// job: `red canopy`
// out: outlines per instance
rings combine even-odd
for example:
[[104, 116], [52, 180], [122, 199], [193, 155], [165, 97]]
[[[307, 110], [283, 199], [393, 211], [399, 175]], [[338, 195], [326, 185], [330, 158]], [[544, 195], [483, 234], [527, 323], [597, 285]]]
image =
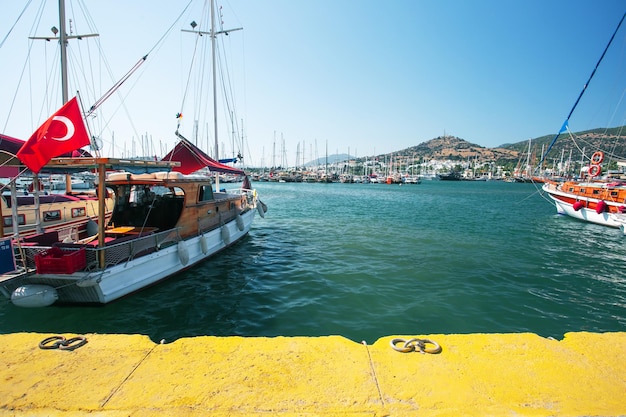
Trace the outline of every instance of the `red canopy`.
[[174, 167], [173, 170], [185, 174], [190, 174], [203, 168], [208, 167], [211, 172], [216, 172], [245, 175], [245, 171], [222, 164], [210, 157], [201, 150], [186, 139], [181, 138], [172, 151], [170, 151], [161, 161], [176, 161], [181, 163], [180, 167]]

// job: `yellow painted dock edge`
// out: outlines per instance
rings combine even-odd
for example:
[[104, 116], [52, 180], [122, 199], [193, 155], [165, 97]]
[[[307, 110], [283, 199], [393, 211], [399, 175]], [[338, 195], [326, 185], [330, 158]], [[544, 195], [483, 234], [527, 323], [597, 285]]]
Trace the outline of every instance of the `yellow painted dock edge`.
[[[146, 416], [437, 416], [626, 416], [626, 333], [578, 333], [568, 333], [559, 341], [528, 333], [518, 334], [412, 335], [383, 337], [371, 345], [354, 342], [339, 336], [254, 338], [205, 336], [181, 339], [172, 343], [155, 344], [147, 336], [86, 334], [87, 344], [73, 351], [39, 349], [39, 343], [51, 334], [25, 333], [0, 335], [0, 416], [95, 416], [99, 417]], [[390, 342], [394, 337], [420, 337], [436, 341], [443, 348], [440, 354], [401, 353], [391, 349]]]

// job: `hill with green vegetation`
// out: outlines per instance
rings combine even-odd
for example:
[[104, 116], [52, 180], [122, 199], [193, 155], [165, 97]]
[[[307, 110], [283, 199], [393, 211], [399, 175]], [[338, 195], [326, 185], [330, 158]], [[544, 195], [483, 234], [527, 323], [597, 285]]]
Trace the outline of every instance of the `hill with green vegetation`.
[[[379, 159], [390, 157], [423, 161], [432, 159], [439, 160], [493, 162], [499, 165], [507, 165], [528, 157], [530, 144], [530, 157], [537, 163], [556, 135], [547, 135], [526, 141], [510, 144], [506, 144], [493, 148], [488, 148], [477, 145], [455, 136], [441, 136], [411, 147], [388, 154], [378, 155]], [[574, 161], [580, 161], [583, 152], [588, 159], [594, 152], [599, 150], [604, 151], [606, 159], [619, 160], [626, 160], [626, 126], [614, 128], [604, 129], [596, 129], [574, 133], [565, 132], [561, 134], [546, 158], [547, 161], [566, 159], [570, 158]]]

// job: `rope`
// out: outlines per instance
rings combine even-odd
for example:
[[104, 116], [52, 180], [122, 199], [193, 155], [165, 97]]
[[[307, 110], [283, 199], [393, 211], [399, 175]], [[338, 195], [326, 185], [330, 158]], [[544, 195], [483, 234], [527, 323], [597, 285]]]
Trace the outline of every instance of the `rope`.
[[156, 343], [135, 366], [131, 371], [109, 395], [105, 399], [100, 405], [101, 408], [105, 406], [111, 399], [119, 390], [130, 378], [139, 367], [148, 357], [154, 350], [158, 346]]

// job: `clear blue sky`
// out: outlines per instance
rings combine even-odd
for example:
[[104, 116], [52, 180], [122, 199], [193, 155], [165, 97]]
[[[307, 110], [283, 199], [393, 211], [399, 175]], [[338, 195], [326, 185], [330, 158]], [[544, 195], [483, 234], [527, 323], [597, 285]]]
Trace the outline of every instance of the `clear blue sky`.
[[[381, 2], [366, 0], [221, 0], [224, 28], [245, 27], [224, 39], [223, 49], [229, 57], [230, 85], [234, 95], [237, 124], [244, 124], [246, 163], [271, 165], [274, 151], [278, 163], [283, 142], [288, 165], [294, 165], [299, 142], [306, 160], [324, 155], [325, 150], [362, 156], [393, 152], [447, 133], [486, 147], [557, 133], [626, 9], [624, 0], [414, 0]], [[194, 119], [199, 118], [202, 144], [213, 143], [213, 130], [206, 128], [211, 111], [196, 106], [197, 91], [188, 92], [183, 102], [193, 36], [179, 32], [192, 20], [201, 21], [201, 2], [191, 7], [138, 72], [119, 90], [126, 100], [122, 108], [118, 97], [111, 98], [103, 107], [104, 115], [90, 123], [93, 130], [104, 139], [105, 153], [120, 156], [122, 150], [140, 149], [138, 136], [148, 134], [157, 153], [174, 143], [175, 114], [183, 109], [182, 133], [191, 139]], [[40, 60], [28, 67], [10, 114], [9, 110], [25, 60], [29, 32], [44, 37], [57, 22], [55, 14], [57, 0], [49, 1], [38, 29], [31, 29], [40, 3], [34, 0], [0, 49], [0, 132], [24, 139], [60, 105], [58, 89], [50, 91], [47, 103], [40, 79], [43, 73], [55, 81], [58, 76], [50, 69], [56, 61], [54, 42], [34, 44], [31, 53]], [[99, 31], [102, 48], [115, 78], [120, 78], [141, 56], [150, 50], [182, 11], [185, 2], [68, 0], [67, 13], [80, 33]], [[624, 105], [616, 111], [616, 104], [624, 92], [626, 22], [569, 123], [573, 131], [624, 124]], [[25, 5], [11, 2], [2, 6], [0, 42]], [[81, 88], [88, 106], [113, 83], [109, 77], [96, 78], [97, 91], [90, 94]], [[229, 131], [220, 115], [220, 148], [228, 155], [232, 154]], [[72, 56], [86, 61], [87, 41], [72, 41]], [[88, 9], [92, 22], [85, 21], [81, 8]]]

